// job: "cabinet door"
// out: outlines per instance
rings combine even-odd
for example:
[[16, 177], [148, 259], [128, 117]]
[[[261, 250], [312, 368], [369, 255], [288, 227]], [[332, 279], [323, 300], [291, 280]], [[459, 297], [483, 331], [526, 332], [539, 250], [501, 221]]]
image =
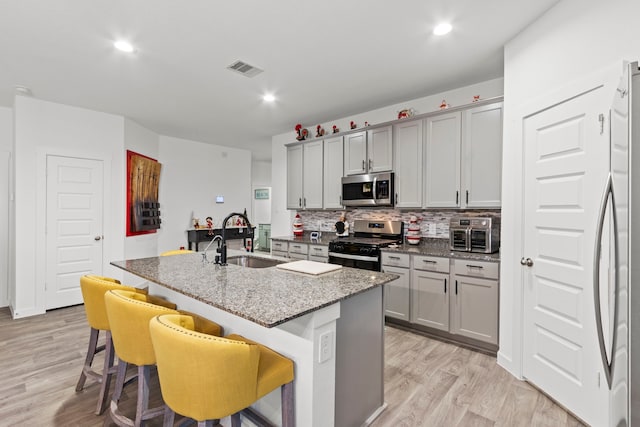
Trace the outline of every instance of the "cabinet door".
[[303, 208], [308, 209], [322, 209], [323, 183], [323, 140], [316, 141], [303, 144], [303, 204]]
[[460, 207], [461, 198], [460, 191], [461, 112], [455, 112], [428, 118], [425, 122], [426, 155], [425, 166], [425, 207]]
[[395, 207], [400, 208], [421, 207], [422, 203], [423, 181], [422, 177], [423, 127], [423, 120], [417, 120], [395, 125], [394, 129], [395, 193]]
[[452, 333], [461, 335], [494, 344], [498, 344], [498, 282], [493, 280], [454, 275], [452, 307]]
[[463, 149], [462, 175], [465, 203], [467, 207], [501, 207], [502, 138], [502, 102], [470, 109], [464, 112], [462, 145]]
[[367, 170], [366, 153], [367, 145], [366, 147], [367, 133], [364, 131], [351, 134], [345, 136], [344, 147], [344, 171], [345, 175], [352, 175], [365, 173]]
[[324, 164], [323, 207], [327, 209], [342, 209], [341, 193], [342, 191], [341, 180], [343, 176], [344, 160], [343, 136], [323, 140], [324, 142]]
[[369, 173], [391, 171], [393, 168], [393, 153], [392, 130], [392, 126], [387, 126], [367, 131], [367, 168]]
[[298, 209], [302, 208], [303, 187], [303, 145], [295, 145], [293, 146], [287, 147], [287, 209]]
[[445, 331], [449, 331], [449, 275], [446, 274], [424, 271], [412, 270], [412, 301], [411, 322]]
[[383, 266], [382, 271], [399, 275], [400, 277], [396, 280], [384, 285], [385, 316], [391, 317], [406, 321], [409, 321], [410, 295], [410, 276], [408, 268], [403, 268], [387, 266]]

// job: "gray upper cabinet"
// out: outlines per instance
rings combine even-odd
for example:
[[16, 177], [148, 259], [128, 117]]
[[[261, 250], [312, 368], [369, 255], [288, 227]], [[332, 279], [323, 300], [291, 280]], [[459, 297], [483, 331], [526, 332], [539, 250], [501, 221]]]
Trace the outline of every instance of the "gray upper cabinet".
[[395, 206], [399, 208], [420, 208], [422, 204], [423, 181], [422, 177], [423, 163], [422, 165], [423, 141], [423, 120], [415, 120], [397, 124], [393, 126], [394, 153], [395, 189]]
[[323, 192], [323, 207], [327, 209], [342, 209], [341, 193], [342, 191], [341, 184], [341, 179], [343, 175], [343, 163], [344, 153], [342, 136], [324, 139], [324, 159]]
[[345, 136], [344, 145], [344, 175], [351, 175], [389, 171], [393, 169], [393, 155], [392, 126], [386, 126], [349, 134]]
[[464, 111], [462, 140], [463, 158], [462, 178], [464, 191], [465, 206], [470, 208], [491, 207], [501, 207], [502, 138], [503, 104], [497, 103], [478, 107]]
[[461, 112], [452, 113], [439, 115], [425, 119], [425, 141], [426, 153], [424, 178], [425, 182], [425, 206], [429, 208], [451, 208], [460, 207], [461, 127]]
[[322, 140], [319, 140], [287, 147], [287, 209], [318, 209], [322, 208], [323, 186], [323, 145]]

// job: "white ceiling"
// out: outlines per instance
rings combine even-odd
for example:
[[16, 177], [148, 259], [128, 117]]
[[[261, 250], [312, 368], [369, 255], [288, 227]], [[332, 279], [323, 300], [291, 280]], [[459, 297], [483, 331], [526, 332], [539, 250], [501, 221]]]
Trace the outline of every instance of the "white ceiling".
[[[126, 116], [159, 134], [252, 150], [254, 159], [270, 159], [271, 135], [292, 131], [297, 122], [309, 127], [331, 120], [502, 76], [503, 72], [503, 44], [559, 0], [332, 0], [316, 1], [294, 0], [245, 0], [225, 1], [203, 0], [2, 0], [0, 7], [0, 105], [11, 107], [16, 85], [28, 86], [37, 98]], [[226, 67], [238, 59], [266, 70], [252, 79], [229, 71]], [[139, 50], [134, 54], [124, 54], [113, 49], [114, 39], [128, 38]], [[449, 35], [438, 38], [430, 34], [434, 25], [445, 19], [455, 27]], [[278, 97], [274, 104], [265, 104], [260, 97], [267, 91]]]

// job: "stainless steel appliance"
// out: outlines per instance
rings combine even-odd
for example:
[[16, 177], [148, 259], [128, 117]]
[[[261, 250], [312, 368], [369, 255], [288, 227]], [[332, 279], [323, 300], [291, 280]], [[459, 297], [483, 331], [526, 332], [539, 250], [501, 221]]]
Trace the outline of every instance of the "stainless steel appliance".
[[500, 218], [496, 217], [479, 217], [465, 216], [463, 217], [454, 217], [450, 219], [450, 249], [457, 251], [477, 252], [484, 253], [493, 253], [499, 251], [500, 241]]
[[608, 163], [609, 171], [601, 203], [595, 246], [593, 278], [596, 324], [601, 359], [608, 389], [608, 425], [617, 427], [628, 426], [640, 426], [640, 309], [640, 233], [637, 220], [631, 220], [640, 210], [640, 181], [637, 176], [640, 164], [640, 92], [640, 70], [636, 61], [628, 66], [614, 95], [610, 113], [610, 142]]
[[386, 173], [367, 174], [348, 176], [342, 178], [342, 204], [345, 206], [393, 206], [394, 182], [394, 174], [390, 172]]
[[355, 220], [353, 227], [354, 235], [347, 237], [340, 237], [335, 239], [329, 243], [329, 262], [334, 264], [376, 271], [381, 271], [381, 257], [380, 248], [386, 247], [394, 243], [398, 244], [402, 243], [404, 227], [403, 221], [381, 221]]

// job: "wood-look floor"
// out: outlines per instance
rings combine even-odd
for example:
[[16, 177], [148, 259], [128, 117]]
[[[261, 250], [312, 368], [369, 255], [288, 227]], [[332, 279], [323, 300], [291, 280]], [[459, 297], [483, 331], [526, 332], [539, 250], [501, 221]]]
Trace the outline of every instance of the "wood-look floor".
[[[385, 397], [388, 407], [374, 423], [372, 427], [430, 426], [578, 426], [582, 424], [528, 384], [517, 380], [497, 365], [494, 357], [387, 326], [386, 339]], [[0, 426], [102, 426], [106, 417], [94, 415], [99, 386], [89, 379], [83, 391], [76, 394], [75, 389], [88, 344], [89, 330], [82, 305], [50, 311], [43, 315], [13, 321], [7, 308], [0, 308]], [[124, 413], [131, 415], [135, 409], [135, 385], [125, 389], [121, 403]], [[159, 403], [158, 379], [154, 377], [151, 404]], [[146, 423], [150, 427], [163, 425], [160, 418]]]

